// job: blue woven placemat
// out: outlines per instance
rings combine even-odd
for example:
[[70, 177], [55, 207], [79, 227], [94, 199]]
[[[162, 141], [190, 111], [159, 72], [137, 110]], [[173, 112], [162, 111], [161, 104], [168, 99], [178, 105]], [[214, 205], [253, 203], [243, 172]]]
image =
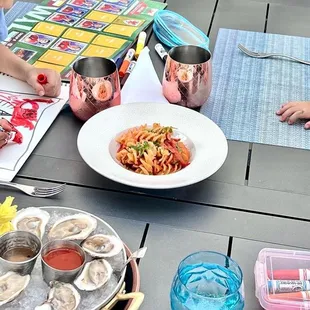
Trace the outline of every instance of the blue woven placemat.
[[304, 122], [291, 126], [286, 123], [281, 123], [275, 113], [279, 109], [280, 105], [289, 101], [295, 101], [310, 100], [310, 66], [301, 64], [280, 58], [260, 59], [251, 58], [242, 53], [236, 46], [240, 43], [251, 50], [262, 52], [277, 52], [294, 56], [304, 59], [310, 60], [310, 38], [296, 37], [272, 34], [268, 34], [227, 29], [220, 29], [215, 48], [213, 62], [213, 79], [211, 95], [207, 103], [201, 109], [201, 113], [207, 116], [220, 126], [228, 139], [306, 149], [310, 149], [310, 131], [303, 128]]
[[36, 3], [32, 3], [26, 2], [17, 1], [13, 6], [5, 15], [6, 24], [9, 26], [15, 19], [23, 17], [24, 15], [30, 11], [37, 5]]

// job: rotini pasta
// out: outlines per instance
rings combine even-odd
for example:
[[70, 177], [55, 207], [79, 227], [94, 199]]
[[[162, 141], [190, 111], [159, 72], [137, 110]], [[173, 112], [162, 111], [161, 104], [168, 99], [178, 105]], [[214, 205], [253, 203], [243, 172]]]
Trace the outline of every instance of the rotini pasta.
[[151, 175], [164, 175], [176, 172], [190, 164], [190, 151], [180, 140], [172, 137], [173, 133], [173, 127], [164, 127], [157, 123], [154, 123], [151, 127], [146, 125], [130, 129], [115, 139], [120, 145], [115, 158], [127, 169], [140, 174]]

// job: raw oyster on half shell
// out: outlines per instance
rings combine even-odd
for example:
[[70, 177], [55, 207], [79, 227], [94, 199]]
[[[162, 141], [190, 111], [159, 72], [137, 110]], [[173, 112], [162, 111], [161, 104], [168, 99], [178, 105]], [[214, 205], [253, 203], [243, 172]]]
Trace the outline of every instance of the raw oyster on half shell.
[[66, 240], [84, 240], [96, 229], [97, 225], [97, 220], [94, 218], [86, 214], [76, 214], [74, 215], [65, 217], [55, 222], [55, 223], [50, 230], [48, 234], [49, 240], [59, 239]]
[[111, 235], [97, 234], [87, 238], [82, 244], [82, 249], [93, 257], [111, 257], [116, 255], [122, 250], [123, 246], [123, 244], [121, 240], [115, 236]]
[[11, 222], [14, 228], [14, 230], [25, 231], [30, 232], [36, 235], [41, 239], [42, 239], [43, 235], [44, 235], [46, 226], [50, 218], [50, 217], [49, 213], [39, 208], [35, 207], [31, 207], [23, 209], [19, 211], [18, 211], [15, 217]]
[[51, 289], [48, 296], [48, 300], [40, 306], [36, 306], [35, 310], [76, 310], [80, 304], [81, 298], [78, 292], [71, 284], [55, 281], [51, 283]]
[[104, 259], [99, 259], [86, 263], [82, 272], [76, 279], [74, 283], [80, 290], [89, 291], [93, 291], [100, 288], [108, 282], [112, 276], [113, 270], [110, 264]]
[[30, 275], [28, 275], [22, 276], [14, 272], [10, 271], [0, 277], [0, 306], [1, 306], [13, 300], [26, 288], [29, 283], [30, 279]]

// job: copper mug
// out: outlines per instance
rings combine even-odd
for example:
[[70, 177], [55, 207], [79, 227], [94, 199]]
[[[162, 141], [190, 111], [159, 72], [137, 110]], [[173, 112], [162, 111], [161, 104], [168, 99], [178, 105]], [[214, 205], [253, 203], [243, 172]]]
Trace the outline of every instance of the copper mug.
[[184, 46], [178, 46], [171, 49], [168, 54], [163, 79], [163, 94], [170, 103], [177, 104], [190, 108], [197, 108], [202, 106], [208, 99], [211, 91], [212, 78], [211, 55], [209, 51], [201, 47], [192, 45], [188, 45]]
[[115, 106], [120, 104], [121, 100], [120, 82], [116, 64], [111, 60], [99, 57], [90, 57], [77, 60], [73, 65], [70, 83], [70, 96], [69, 103], [74, 114], [84, 122], [97, 113], [110, 107]]

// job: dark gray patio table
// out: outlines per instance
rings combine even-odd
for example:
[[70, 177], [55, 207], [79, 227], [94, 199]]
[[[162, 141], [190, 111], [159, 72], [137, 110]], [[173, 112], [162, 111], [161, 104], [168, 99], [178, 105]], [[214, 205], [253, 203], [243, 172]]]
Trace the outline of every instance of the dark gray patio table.
[[[133, 188], [115, 183], [95, 173], [81, 160], [76, 145], [76, 138], [82, 123], [75, 119], [69, 110], [64, 110], [60, 115], [15, 179], [16, 182], [39, 185], [66, 182], [68, 186], [65, 192], [54, 199], [35, 199], [16, 192], [0, 189], [0, 201], [8, 194], [15, 196], [18, 207], [50, 205], [70, 206], [91, 212], [107, 220], [119, 233], [125, 242], [133, 249], [137, 248], [141, 245], [147, 245], [149, 249], [146, 257], [140, 263], [142, 282], [141, 290], [146, 295], [142, 310], [169, 309], [169, 292], [172, 278], [181, 259], [191, 252], [202, 250], [215, 250], [229, 255], [240, 263], [244, 273], [246, 300], [246, 310], [262, 309], [254, 296], [254, 281], [253, 268], [258, 253], [263, 247], [300, 248], [309, 249], [308, 234], [310, 227], [309, 193], [310, 185], [310, 159], [309, 152], [301, 150], [231, 141], [229, 141], [229, 154], [225, 164], [217, 173], [207, 180], [195, 185], [180, 189], [155, 191]], [[303, 36], [307, 36], [309, 32], [310, 3], [306, 0], [194, 0], [168, 0], [168, 9], [175, 11], [186, 17], [210, 36], [212, 50], [219, 28], [231, 28]], [[154, 65], [161, 80], [164, 65], [154, 51], [154, 46], [157, 42], [155, 35], [149, 35], [149, 45]]]

